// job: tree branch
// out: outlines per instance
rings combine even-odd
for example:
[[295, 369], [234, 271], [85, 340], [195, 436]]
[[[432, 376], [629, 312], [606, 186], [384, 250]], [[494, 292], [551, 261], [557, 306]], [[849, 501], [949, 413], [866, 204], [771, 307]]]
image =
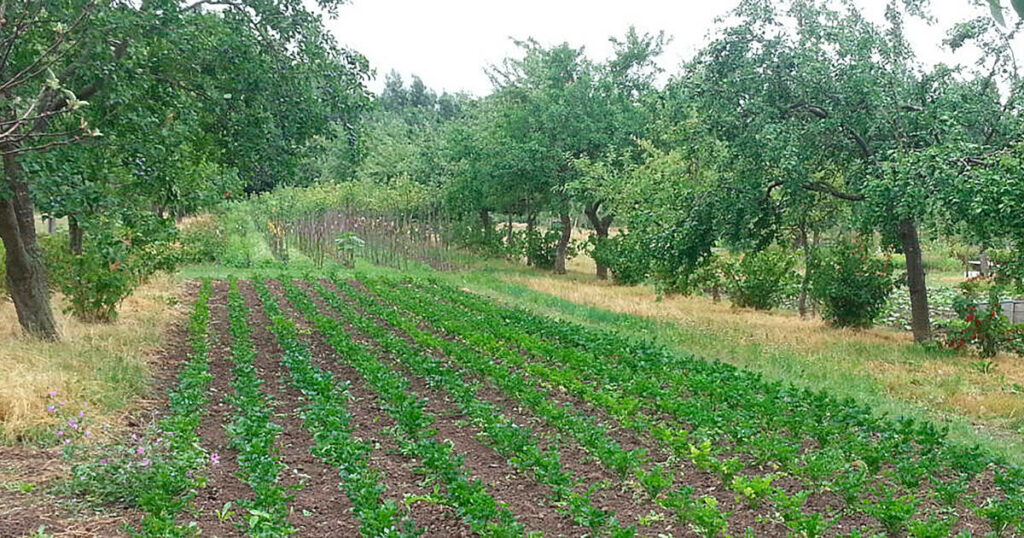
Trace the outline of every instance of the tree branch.
[[851, 201], [862, 201], [866, 199], [865, 195], [849, 193], [840, 190], [828, 183], [820, 181], [815, 181], [800, 186], [805, 190], [825, 194], [844, 200]]

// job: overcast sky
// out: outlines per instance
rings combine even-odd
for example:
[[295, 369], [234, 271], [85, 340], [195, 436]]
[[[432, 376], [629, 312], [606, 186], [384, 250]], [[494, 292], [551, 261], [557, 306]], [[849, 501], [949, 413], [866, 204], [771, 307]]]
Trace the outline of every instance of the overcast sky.
[[[429, 87], [450, 92], [464, 91], [478, 96], [490, 93], [491, 85], [483, 69], [518, 51], [510, 38], [523, 39], [533, 37], [546, 46], [566, 42], [574, 46], [584, 46], [591, 59], [602, 60], [610, 54], [609, 36], [622, 36], [632, 24], [639, 30], [654, 33], [663, 29], [673, 39], [660, 63], [670, 73], [697, 51], [715, 25], [714, 18], [735, 7], [737, 0], [352, 0], [350, 4], [340, 9], [339, 18], [325, 21], [340, 43], [365, 54], [376, 72], [376, 78], [369, 87], [378, 92], [388, 71], [397, 70], [407, 81], [411, 74], [419, 75]], [[908, 26], [908, 35], [925, 63], [971, 63], [970, 52], [955, 57], [940, 47], [946, 28], [958, 21], [987, 13], [985, 8], [969, 6], [968, 0], [934, 0], [932, 11], [940, 20], [933, 28], [917, 22]], [[880, 20], [886, 2], [882, 0], [858, 0], [870, 18]], [[1019, 57], [1024, 58], [1024, 47], [1019, 39], [1015, 46]]]

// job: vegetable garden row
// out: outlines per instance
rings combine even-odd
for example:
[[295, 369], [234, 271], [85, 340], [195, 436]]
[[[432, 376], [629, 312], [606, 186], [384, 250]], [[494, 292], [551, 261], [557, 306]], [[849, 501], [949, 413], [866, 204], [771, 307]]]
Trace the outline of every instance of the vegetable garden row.
[[[142, 530], [158, 535], [231, 529], [255, 536], [357, 532], [365, 536], [917, 536], [1011, 536], [1024, 532], [1024, 472], [981, 451], [949, 442], [945, 431], [931, 424], [880, 417], [858, 404], [764, 379], [755, 373], [670, 352], [652, 343], [511, 308], [437, 282], [364, 278], [299, 281], [205, 282], [200, 290], [189, 328], [190, 355], [162, 426], [180, 449], [137, 472], [158, 473], [163, 480], [137, 503], [146, 513]], [[224, 436], [203, 436], [216, 416]]]

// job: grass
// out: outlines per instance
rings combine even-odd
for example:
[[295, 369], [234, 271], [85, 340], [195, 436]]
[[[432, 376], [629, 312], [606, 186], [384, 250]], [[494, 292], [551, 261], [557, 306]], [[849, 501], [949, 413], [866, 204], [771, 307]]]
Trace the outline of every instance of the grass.
[[64, 314], [62, 297], [55, 296], [54, 307], [63, 336], [59, 343], [38, 342], [21, 334], [12, 303], [0, 300], [0, 364], [5, 365], [0, 371], [0, 442], [7, 444], [22, 442], [34, 443], [48, 440], [52, 434], [54, 419], [44, 408], [55, 400], [48, 395], [51, 390], [57, 393], [56, 401], [64, 401], [74, 409], [88, 407], [90, 415], [97, 423], [117, 424], [124, 413], [137, 405], [151, 383], [150, 358], [163, 342], [164, 329], [179, 318], [181, 312], [175, 307], [177, 282], [169, 276], [159, 276], [139, 288], [121, 307], [119, 320], [111, 324], [86, 324]]
[[963, 442], [981, 444], [1018, 462], [1024, 462], [1024, 360], [1000, 354], [989, 369], [979, 367], [977, 358], [914, 344], [908, 333], [880, 328], [862, 331], [833, 329], [819, 320], [804, 320], [789, 312], [762, 312], [732, 308], [727, 302], [715, 303], [707, 297], [658, 297], [649, 286], [625, 287], [594, 280], [585, 261], [575, 263], [565, 277], [497, 262], [487, 262], [471, 272], [444, 275], [452, 283], [543, 313], [656, 339], [680, 351], [758, 371], [769, 377], [858, 399], [887, 414], [926, 418], [950, 427], [953, 436]]

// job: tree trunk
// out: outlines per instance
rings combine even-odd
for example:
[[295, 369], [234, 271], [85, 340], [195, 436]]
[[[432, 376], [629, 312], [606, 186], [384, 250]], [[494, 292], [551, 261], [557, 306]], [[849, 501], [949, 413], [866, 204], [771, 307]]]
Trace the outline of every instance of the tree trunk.
[[20, 178], [21, 169], [14, 155], [4, 155], [3, 160], [5, 179], [11, 194], [10, 199], [0, 199], [0, 236], [5, 248], [6, 279], [20, 325], [28, 333], [40, 339], [56, 341], [59, 337], [51, 306], [46, 271], [41, 252], [36, 241], [33, 209], [27, 186]]
[[46, 218], [47, 226], [47, 234], [52, 235], [56, 233], [56, 220], [52, 217]]
[[914, 337], [917, 342], [925, 342], [931, 340], [932, 336], [931, 331], [925, 271], [923, 265], [920, 243], [915, 221], [911, 219], [904, 219], [899, 224], [899, 234], [906, 260], [908, 285], [911, 303], [911, 326]]
[[801, 281], [798, 305], [798, 311], [801, 318], [806, 318], [808, 315], [808, 294], [810, 279], [811, 251], [807, 231], [805, 226], [800, 226], [800, 239], [801, 247], [804, 252], [805, 263], [803, 276]]
[[554, 265], [554, 272], [557, 274], [566, 274], [566, 258], [568, 245], [570, 241], [572, 229], [572, 222], [570, 217], [566, 212], [559, 215], [562, 228], [556, 250], [556, 255]]
[[[608, 215], [603, 218], [599, 216], [598, 211], [602, 202], [598, 201], [585, 207], [584, 211], [600, 241], [608, 238], [610, 225], [613, 219], [613, 215]], [[600, 280], [607, 280], [608, 276], [608, 267], [600, 263], [595, 260], [596, 268], [596, 277]]]
[[69, 249], [72, 254], [78, 256], [82, 254], [83, 230], [78, 224], [77, 219], [73, 216], [68, 215], [69, 244]]
[[991, 274], [991, 267], [990, 258], [987, 251], [983, 250], [980, 254], [979, 258], [980, 264], [979, 270], [980, 276], [984, 278], [988, 278]]
[[[535, 223], [536, 215], [528, 212], [527, 218], [526, 229], [527, 233], [527, 237], [529, 237], [533, 231], [535, 227]], [[526, 258], [526, 263], [527, 267], [532, 266], [532, 261], [528, 255]]]
[[481, 222], [482, 229], [485, 234], [489, 234], [492, 229], [492, 224], [489, 209], [480, 209], [479, 214]]

